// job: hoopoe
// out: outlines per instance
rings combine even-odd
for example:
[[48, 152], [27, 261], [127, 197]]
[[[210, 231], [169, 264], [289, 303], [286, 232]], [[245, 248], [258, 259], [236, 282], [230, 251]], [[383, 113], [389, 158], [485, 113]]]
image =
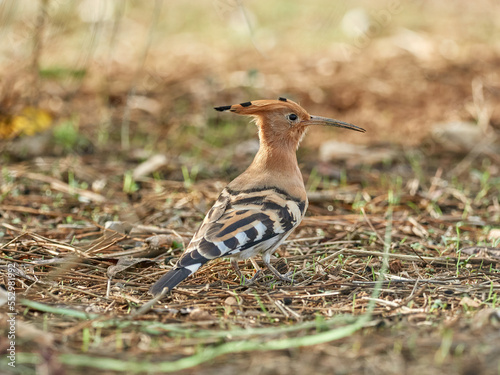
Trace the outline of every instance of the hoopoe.
[[[270, 262], [271, 255], [302, 221], [308, 205], [308, 201], [302, 176], [297, 162], [296, 151], [309, 125], [327, 125], [365, 132], [362, 128], [342, 121], [311, 115], [297, 103], [281, 97], [277, 100], [258, 100], [227, 106], [213, 108], [221, 112], [227, 111], [242, 115], [252, 116], [258, 127], [260, 147], [253, 161], [248, 169], [228, 184], [206, 216], [183, 254], [174, 267], [153, 284], [149, 291], [155, 296], [163, 292], [164, 288], [172, 289], [210, 260], [222, 257], [231, 257], [231, 265], [244, 284], [252, 284], [259, 275], [260, 270], [252, 258], [260, 253], [265, 266], [278, 278], [288, 282], [293, 281], [286, 275], [282, 275]], [[238, 260], [252, 259], [257, 272], [250, 280], [245, 279], [238, 266]]]

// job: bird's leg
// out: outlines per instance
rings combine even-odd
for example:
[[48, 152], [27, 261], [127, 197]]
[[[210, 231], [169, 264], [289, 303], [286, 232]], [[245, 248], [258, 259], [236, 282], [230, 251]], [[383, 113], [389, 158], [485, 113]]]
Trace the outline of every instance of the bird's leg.
[[262, 272], [260, 268], [256, 262], [253, 258], [250, 258], [250, 260], [256, 271], [256, 272], [253, 277], [249, 280], [248, 284], [245, 285], [251, 285], [255, 283], [257, 279], [260, 275], [261, 271]]
[[269, 253], [265, 253], [262, 257], [262, 259], [265, 264], [270, 271], [278, 278], [283, 281], [293, 283], [293, 280], [288, 277], [290, 275], [294, 272], [292, 271], [286, 274], [282, 274], [271, 264], [270, 259], [271, 254]]
[[261, 272], [261, 269], [257, 263], [254, 258], [249, 258], [252, 264], [256, 271], [256, 274]]
[[230, 263], [232, 267], [240, 279], [242, 283], [242, 285], [249, 286], [253, 285], [257, 279], [261, 271], [257, 264], [251, 259], [252, 263], [256, 268], [257, 272], [255, 274], [251, 279], [247, 279], [241, 272], [238, 265], [238, 260], [235, 258], [231, 258]]

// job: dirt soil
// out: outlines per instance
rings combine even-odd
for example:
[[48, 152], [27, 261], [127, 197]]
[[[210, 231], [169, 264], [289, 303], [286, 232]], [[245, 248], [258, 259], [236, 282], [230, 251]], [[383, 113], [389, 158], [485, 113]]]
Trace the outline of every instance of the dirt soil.
[[[429, 37], [430, 49], [414, 49], [412, 38], [404, 48], [394, 46], [394, 35], [388, 32], [347, 56], [339, 46], [293, 55], [277, 65], [275, 55], [265, 58], [251, 43], [235, 50], [223, 46], [208, 54], [199, 51], [206, 43], [199, 40], [176, 52], [152, 51], [143, 69], [114, 61], [103, 68], [99, 59], [88, 62], [84, 79], [75, 72], [47, 71], [33, 79], [30, 66], [10, 66], [12, 74], [0, 81], [1, 170], [0, 183], [0, 264], [5, 290], [15, 280], [16, 305], [3, 304], [0, 311], [0, 368], [3, 373], [22, 374], [147, 373], [246, 374], [500, 374], [500, 51], [498, 44], [468, 43], [449, 55], [437, 39]], [[293, 285], [278, 281], [267, 270], [254, 287], [242, 286], [226, 259], [214, 260], [160, 301], [144, 308], [151, 299], [147, 288], [174, 264], [223, 187], [249, 165], [256, 150], [255, 126], [231, 114], [217, 114], [211, 107], [285, 95], [302, 104], [310, 113], [338, 118], [366, 128], [366, 134], [321, 128], [310, 130], [297, 154], [311, 202], [305, 220], [276, 254], [276, 267], [282, 271], [295, 271]], [[16, 367], [9, 366], [9, 318], [16, 312]], [[249, 278], [255, 272], [250, 261], [239, 265]], [[18, 128], [24, 118], [29, 130]], [[44, 126], [44, 115], [52, 119]], [[22, 110], [34, 108], [29, 116]]]

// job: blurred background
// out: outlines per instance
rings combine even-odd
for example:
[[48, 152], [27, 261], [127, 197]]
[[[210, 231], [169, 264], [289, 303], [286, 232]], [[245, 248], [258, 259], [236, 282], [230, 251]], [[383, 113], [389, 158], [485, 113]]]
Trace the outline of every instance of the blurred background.
[[500, 128], [500, 2], [493, 0], [439, 2], [422, 0], [318, 1], [213, 0], [193, 3], [184, 1], [42, 0], [0, 1], [0, 145], [2, 165], [37, 158], [71, 157], [69, 163], [95, 166], [118, 160], [129, 169], [159, 154], [144, 174], [155, 172], [159, 178], [177, 179], [213, 177], [230, 180], [249, 164], [257, 148], [256, 129], [244, 118], [215, 112], [212, 107], [265, 98], [289, 97], [303, 105], [310, 113], [345, 120], [367, 129], [367, 134], [320, 128], [311, 129], [298, 154], [306, 174], [311, 172], [341, 178], [336, 162], [348, 169], [361, 164], [371, 166], [409, 160], [409, 152], [422, 158], [434, 155], [486, 155], [494, 163], [498, 162], [498, 135]]
[[[38, 308], [19, 298], [17, 306], [18, 374], [61, 374], [64, 362], [72, 375], [119, 367], [130, 372], [148, 368], [150, 361], [175, 369], [207, 362], [183, 373], [228, 374], [360, 373], [409, 374], [498, 374], [498, 327], [500, 224], [500, 0], [361, 0], [199, 0], [0, 0], [0, 267], [11, 261], [19, 266], [17, 295], [37, 303]], [[224, 259], [200, 270], [183, 292], [175, 293], [167, 307], [130, 316], [149, 299], [147, 289], [178, 257], [224, 186], [250, 164], [258, 148], [257, 129], [247, 118], [215, 111], [213, 107], [282, 96], [300, 103], [309, 113], [344, 120], [366, 129], [366, 133], [319, 127], [310, 129], [297, 154], [310, 202], [306, 217], [278, 254], [301, 280], [292, 287], [271, 283], [240, 293], [239, 282]], [[339, 314], [364, 315], [375, 300], [377, 311], [360, 334], [349, 333], [346, 341], [282, 351], [229, 353], [213, 361], [220, 345], [257, 342], [299, 338], [335, 332], [322, 323]], [[390, 251], [391, 261], [380, 299], [370, 298], [372, 281], [384, 272], [381, 249]], [[273, 331], [240, 336], [249, 327], [273, 327]], [[77, 323], [72, 310], [100, 315]], [[297, 322], [300, 331], [281, 329]], [[244, 272], [254, 274], [250, 262]], [[41, 328], [35, 333], [25, 323]], [[101, 320], [112, 315], [113, 323]]]

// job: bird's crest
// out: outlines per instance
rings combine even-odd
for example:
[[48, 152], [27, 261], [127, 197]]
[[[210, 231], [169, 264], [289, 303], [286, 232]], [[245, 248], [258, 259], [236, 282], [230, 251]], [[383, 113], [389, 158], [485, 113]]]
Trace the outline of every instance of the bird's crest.
[[227, 106], [214, 107], [214, 109], [221, 112], [228, 111], [243, 115], [257, 115], [260, 113], [278, 110], [281, 109], [287, 109], [303, 114], [308, 114], [301, 106], [294, 102], [290, 100], [280, 96], [277, 100], [255, 100]]

